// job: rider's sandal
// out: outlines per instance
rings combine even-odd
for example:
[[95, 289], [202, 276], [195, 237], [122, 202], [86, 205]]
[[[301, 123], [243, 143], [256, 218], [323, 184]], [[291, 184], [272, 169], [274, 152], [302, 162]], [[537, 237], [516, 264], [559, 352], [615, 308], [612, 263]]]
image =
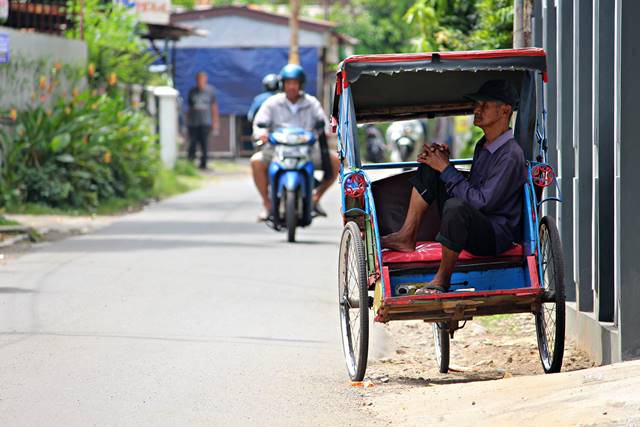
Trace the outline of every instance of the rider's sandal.
[[420, 288], [415, 291], [415, 295], [434, 295], [444, 293], [448, 291], [448, 288], [443, 287], [439, 285], [429, 284], [426, 285]]
[[318, 202], [317, 201], [314, 205], [313, 211], [315, 215], [313, 216], [327, 217], [327, 214], [325, 210], [320, 206]]
[[257, 218], [257, 221], [260, 222], [264, 222], [268, 220], [269, 218], [269, 212], [265, 209], [263, 209], [259, 214]]

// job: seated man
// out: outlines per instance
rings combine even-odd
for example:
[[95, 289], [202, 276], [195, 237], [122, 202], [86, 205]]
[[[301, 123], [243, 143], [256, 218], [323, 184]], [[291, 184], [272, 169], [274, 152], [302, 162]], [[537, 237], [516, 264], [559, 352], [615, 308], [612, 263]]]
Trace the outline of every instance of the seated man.
[[[271, 201], [268, 194], [268, 167], [273, 157], [273, 147], [267, 144], [269, 132], [279, 127], [288, 126], [295, 126], [311, 131], [319, 121], [329, 123], [319, 101], [314, 97], [303, 92], [302, 90], [305, 80], [305, 74], [301, 66], [294, 64], [287, 64], [280, 73], [280, 79], [282, 83], [283, 92], [273, 95], [264, 102], [256, 114], [254, 120], [254, 138], [262, 143], [261, 149], [251, 157], [251, 165], [255, 184], [262, 198], [264, 208], [258, 218], [263, 221], [267, 219], [271, 210]], [[323, 181], [316, 189], [313, 195], [314, 213], [321, 216], [327, 216], [319, 204], [320, 199], [337, 177], [340, 165], [338, 155], [332, 151], [329, 155], [332, 175], [324, 177]], [[321, 156], [319, 144], [315, 144], [312, 155], [314, 166], [317, 170], [322, 168]], [[259, 126], [267, 124], [268, 128], [263, 128]]]
[[427, 294], [445, 292], [449, 289], [451, 275], [460, 252], [464, 249], [476, 255], [493, 256], [506, 251], [513, 243], [521, 240], [522, 192], [526, 177], [525, 157], [509, 126], [511, 115], [517, 104], [517, 91], [507, 80], [491, 80], [482, 85], [478, 92], [467, 96], [474, 101], [474, 124], [484, 130], [484, 136], [476, 145], [471, 172], [468, 179], [449, 163], [449, 153], [447, 147], [437, 144], [427, 145], [417, 159], [421, 164], [411, 182], [413, 187], [407, 216], [400, 230], [382, 238], [382, 246], [393, 250], [409, 252], [414, 251], [420, 222], [429, 207], [436, 200], [440, 209], [441, 227], [436, 239], [442, 246], [442, 258], [438, 271], [431, 282], [419, 289], [416, 293]]

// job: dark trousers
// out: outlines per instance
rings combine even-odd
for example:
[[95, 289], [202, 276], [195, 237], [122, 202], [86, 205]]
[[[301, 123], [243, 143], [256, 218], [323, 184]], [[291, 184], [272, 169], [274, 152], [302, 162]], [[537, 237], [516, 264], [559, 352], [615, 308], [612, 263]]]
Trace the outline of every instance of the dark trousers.
[[440, 230], [435, 240], [453, 251], [459, 252], [464, 249], [473, 254], [483, 256], [490, 256], [497, 255], [495, 233], [492, 225], [486, 216], [463, 200], [458, 198], [452, 197], [447, 193], [444, 183], [440, 179], [440, 174], [429, 166], [420, 165], [415, 176], [410, 179], [410, 183], [430, 206], [437, 201], [439, 209], [441, 223]]
[[211, 126], [189, 126], [189, 137], [188, 158], [190, 161], [194, 161], [196, 156], [196, 151], [199, 147], [201, 155], [199, 167], [205, 169], [207, 164], [208, 139]]

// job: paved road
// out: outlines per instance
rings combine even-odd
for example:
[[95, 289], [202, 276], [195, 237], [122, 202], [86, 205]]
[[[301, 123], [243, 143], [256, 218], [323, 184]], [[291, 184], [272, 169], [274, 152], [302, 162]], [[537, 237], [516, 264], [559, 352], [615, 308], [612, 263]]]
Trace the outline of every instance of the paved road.
[[256, 199], [249, 178], [230, 178], [205, 189], [157, 204], [140, 213], [122, 217], [100, 232], [42, 246], [0, 268], [0, 426], [23, 425], [365, 425], [361, 400], [348, 385], [340, 344], [336, 299], [337, 242], [340, 232], [337, 189], [332, 190], [324, 204], [333, 217], [316, 221], [312, 228], [299, 232], [301, 244], [285, 244], [285, 237], [255, 223]]

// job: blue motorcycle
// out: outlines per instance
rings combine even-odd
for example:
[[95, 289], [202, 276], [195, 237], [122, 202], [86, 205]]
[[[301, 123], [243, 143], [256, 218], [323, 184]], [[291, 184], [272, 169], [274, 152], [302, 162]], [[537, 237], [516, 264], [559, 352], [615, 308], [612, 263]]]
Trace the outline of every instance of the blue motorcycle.
[[272, 203], [272, 210], [267, 224], [276, 230], [287, 229], [288, 242], [295, 242], [296, 227], [304, 227], [311, 224], [313, 215], [313, 207], [312, 198], [315, 181], [314, 176], [314, 167], [311, 158], [311, 153], [317, 138], [315, 133], [299, 128], [280, 128], [269, 134], [269, 142], [274, 148], [274, 157], [268, 168], [269, 190]]

